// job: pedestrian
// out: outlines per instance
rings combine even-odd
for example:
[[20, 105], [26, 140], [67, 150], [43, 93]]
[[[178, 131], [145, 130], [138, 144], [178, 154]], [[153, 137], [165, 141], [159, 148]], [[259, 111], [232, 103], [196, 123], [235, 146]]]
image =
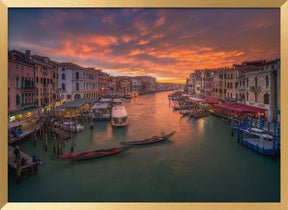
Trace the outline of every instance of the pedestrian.
[[28, 165], [27, 160], [28, 159], [26, 159], [23, 157], [22, 156], [21, 162], [21, 166], [23, 166]]
[[19, 158], [20, 152], [20, 147], [17, 145], [14, 150], [15, 157], [15, 161], [16, 163], [18, 156]]
[[36, 155], [34, 153], [33, 160], [32, 158], [33, 162], [37, 162], [42, 160], [38, 159]]

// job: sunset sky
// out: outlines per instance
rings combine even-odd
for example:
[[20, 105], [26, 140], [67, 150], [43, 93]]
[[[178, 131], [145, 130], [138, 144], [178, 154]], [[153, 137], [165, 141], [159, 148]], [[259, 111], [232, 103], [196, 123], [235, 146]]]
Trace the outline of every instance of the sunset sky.
[[9, 8], [9, 50], [15, 49], [23, 51], [30, 49], [32, 53], [50, 57], [53, 60], [60, 62], [73, 62], [81, 66], [100, 68], [113, 75], [126, 75], [135, 76], [142, 75], [155, 76], [158, 82], [165, 82], [184, 83], [187, 76], [196, 69], [213, 68], [240, 64], [244, 61], [251, 60], [266, 59], [280, 57], [280, 9], [274, 9], [21, 9], [13, 9]]

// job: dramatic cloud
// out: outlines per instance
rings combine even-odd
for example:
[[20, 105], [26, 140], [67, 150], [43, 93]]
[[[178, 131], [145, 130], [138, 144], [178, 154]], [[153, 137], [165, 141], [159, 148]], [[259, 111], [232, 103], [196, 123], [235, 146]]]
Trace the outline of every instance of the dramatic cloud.
[[59, 62], [72, 62], [85, 66], [94, 66], [114, 75], [148, 75], [157, 77], [157, 81], [176, 82], [185, 82], [185, 78], [196, 69], [214, 68], [239, 64], [247, 60], [267, 59], [280, 56], [280, 9], [9, 9], [9, 49], [25, 50], [30, 49], [32, 53], [47, 56]]

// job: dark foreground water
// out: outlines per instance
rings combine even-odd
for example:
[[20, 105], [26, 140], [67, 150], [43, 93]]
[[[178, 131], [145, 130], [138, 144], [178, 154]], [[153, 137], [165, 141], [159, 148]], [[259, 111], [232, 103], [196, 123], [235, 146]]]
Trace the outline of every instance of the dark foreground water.
[[[236, 202], [276, 202], [280, 200], [280, 160], [274, 162], [271, 157], [264, 157], [237, 143], [237, 139], [230, 136], [230, 126], [214, 116], [198, 119], [183, 117], [169, 106], [168, 92], [139, 97], [135, 100], [123, 102], [129, 116], [129, 125], [125, 128], [112, 128], [109, 122], [95, 122], [93, 131], [86, 123], [86, 129], [75, 137], [77, 145], [76, 152], [82, 152], [91, 150], [119, 146], [119, 142], [126, 140], [138, 140], [160, 134], [162, 128], [167, 132], [173, 130], [177, 132], [169, 141], [150, 145], [134, 147], [127, 151], [114, 156], [80, 162], [61, 161], [52, 159], [53, 153], [51, 142], [48, 153], [44, 151], [40, 141], [35, 149], [29, 140], [20, 145], [22, 150], [32, 156], [35, 152], [43, 161], [38, 174], [23, 181], [20, 185], [16, 185], [16, 176], [9, 170], [9, 183], [8, 198], [9, 202], [20, 201], [29, 201], [98, 202], [139, 202], [223, 202], [227, 201]], [[69, 152], [72, 140], [68, 140], [64, 152]]]

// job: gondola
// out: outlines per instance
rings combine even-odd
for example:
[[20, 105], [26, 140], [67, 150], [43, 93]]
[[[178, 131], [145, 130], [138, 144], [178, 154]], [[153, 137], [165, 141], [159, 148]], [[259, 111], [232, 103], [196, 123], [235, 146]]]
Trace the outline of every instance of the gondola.
[[97, 150], [81, 153], [70, 154], [66, 154], [59, 156], [59, 158], [66, 159], [72, 159], [78, 161], [82, 160], [86, 160], [90, 159], [103, 157], [113, 155], [124, 151], [130, 148], [130, 146], [126, 146], [126, 147], [113, 148], [107, 149]]
[[139, 141], [129, 141], [121, 142], [121, 144], [128, 145], [137, 145], [150, 144], [164, 141], [171, 137], [173, 134], [174, 136], [175, 131], [172, 132], [164, 136], [159, 136], [161, 137], [155, 136], [151, 138], [146, 139]]

